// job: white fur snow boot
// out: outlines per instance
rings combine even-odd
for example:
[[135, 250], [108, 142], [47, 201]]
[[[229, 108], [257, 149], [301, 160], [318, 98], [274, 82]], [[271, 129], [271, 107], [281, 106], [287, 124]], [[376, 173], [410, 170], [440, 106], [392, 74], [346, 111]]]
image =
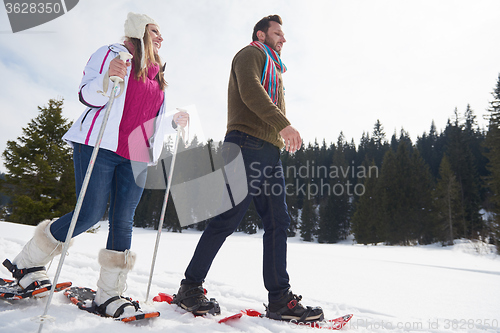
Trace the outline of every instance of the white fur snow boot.
[[38, 224], [32, 239], [26, 243], [21, 252], [15, 258], [12, 263], [6, 259], [3, 264], [11, 272], [21, 288], [25, 291], [30, 291], [44, 288], [48, 288], [47, 292], [42, 292], [35, 295], [35, 297], [42, 297], [47, 296], [52, 285], [44, 266], [52, 260], [56, 255], [61, 254], [64, 243], [57, 240], [53, 237], [50, 231], [50, 227], [52, 221], [47, 220]]
[[98, 287], [94, 301], [98, 308], [98, 311], [103, 315], [115, 318], [122, 318], [134, 316], [142, 313], [137, 302], [133, 302], [131, 299], [121, 296], [126, 289], [126, 281], [128, 272], [133, 268], [136, 258], [136, 254], [128, 250], [124, 252], [102, 249], [99, 254], [98, 260], [101, 266], [100, 275], [97, 285]]

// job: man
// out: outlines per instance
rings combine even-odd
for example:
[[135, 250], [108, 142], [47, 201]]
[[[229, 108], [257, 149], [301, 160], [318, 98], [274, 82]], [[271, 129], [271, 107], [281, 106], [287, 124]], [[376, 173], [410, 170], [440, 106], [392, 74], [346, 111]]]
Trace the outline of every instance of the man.
[[280, 159], [280, 149], [284, 148], [292, 153], [301, 148], [302, 141], [299, 132], [291, 125], [285, 114], [284, 92], [281, 74], [287, 70], [280, 58], [281, 51], [286, 40], [282, 28], [282, 20], [277, 14], [263, 18], [254, 26], [253, 42], [238, 52], [233, 60], [228, 89], [228, 121], [225, 143], [231, 143], [240, 147], [245, 166], [248, 186], [248, 196], [234, 208], [212, 219], [200, 239], [174, 302], [183, 308], [197, 315], [208, 313], [214, 305], [205, 296], [202, 284], [218, 251], [227, 237], [234, 232], [244, 216], [252, 199], [263, 222], [264, 230], [264, 283], [268, 293], [269, 304], [266, 308], [266, 316], [272, 319], [283, 320], [295, 320], [304, 322], [322, 320], [323, 312], [321, 308], [304, 307], [300, 304], [301, 296], [294, 295], [290, 290], [289, 278], [286, 268], [287, 231], [290, 221], [285, 200], [285, 187], [284, 176]]

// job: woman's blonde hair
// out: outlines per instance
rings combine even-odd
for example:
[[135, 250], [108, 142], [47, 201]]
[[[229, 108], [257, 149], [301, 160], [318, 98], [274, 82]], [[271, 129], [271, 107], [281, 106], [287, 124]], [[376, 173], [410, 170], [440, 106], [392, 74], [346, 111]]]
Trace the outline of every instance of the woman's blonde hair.
[[160, 66], [160, 70], [155, 78], [158, 82], [161, 90], [164, 90], [168, 85], [164, 77], [164, 67], [161, 63], [161, 59], [158, 54], [155, 54], [154, 52], [152, 40], [148, 29], [146, 24], [145, 32], [143, 38], [144, 45], [145, 67], [141, 69], [142, 50], [141, 41], [137, 38], [126, 37], [127, 39], [133, 46], [133, 58], [132, 60], [134, 64], [134, 76], [136, 80], [140, 81], [145, 82], [146, 77], [148, 68], [152, 65], [157, 64]]

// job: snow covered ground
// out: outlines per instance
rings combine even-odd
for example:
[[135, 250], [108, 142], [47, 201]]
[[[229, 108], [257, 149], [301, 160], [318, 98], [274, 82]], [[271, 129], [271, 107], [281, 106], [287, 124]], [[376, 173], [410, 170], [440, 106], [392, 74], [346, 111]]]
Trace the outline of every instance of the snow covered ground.
[[[357, 245], [349, 241], [338, 244], [303, 243], [298, 237], [289, 239], [288, 265], [293, 292], [303, 295], [303, 304], [323, 307], [327, 319], [353, 312], [354, 317], [349, 325], [344, 328], [344, 332], [500, 332], [500, 258], [491, 247], [459, 241], [455, 246], [444, 248], [438, 245], [409, 247], [369, 246]], [[161, 312], [161, 317], [137, 323], [123, 323], [89, 314], [78, 309], [61, 293], [56, 293], [48, 315], [56, 318], [55, 322], [44, 324], [43, 332], [98, 332], [117, 333], [140, 332], [294, 332], [301, 331], [310, 332], [316, 329], [263, 319], [246, 317], [226, 324], [218, 324], [214, 319], [198, 318], [166, 303], [141, 304], [144, 309], [153, 308]], [[220, 303], [223, 316], [235, 313], [242, 309], [251, 308], [262, 311], [267, 296], [261, 277], [262, 233], [254, 235], [234, 234], [226, 242], [213, 265], [205, 284], [209, 297], [215, 297]], [[161, 292], [175, 293], [201, 233], [193, 230], [181, 234], [163, 232], [150, 298]], [[78, 236], [65, 261], [60, 281], [72, 281], [74, 285], [95, 288], [99, 271], [97, 252], [104, 246], [107, 235], [107, 223], [102, 223], [97, 233], [86, 233]], [[127, 295], [142, 302], [145, 297], [156, 231], [135, 228], [132, 249], [139, 254], [135, 269], [129, 273]], [[43, 313], [46, 301], [33, 299], [13, 302], [0, 301], [0, 333], [36, 332], [39, 326], [31, 319]], [[0, 259], [13, 259], [33, 233], [34, 227], [0, 221]], [[55, 259], [48, 274], [53, 276], [59, 262]], [[1, 277], [10, 278], [10, 274], [2, 265], [0, 272]]]

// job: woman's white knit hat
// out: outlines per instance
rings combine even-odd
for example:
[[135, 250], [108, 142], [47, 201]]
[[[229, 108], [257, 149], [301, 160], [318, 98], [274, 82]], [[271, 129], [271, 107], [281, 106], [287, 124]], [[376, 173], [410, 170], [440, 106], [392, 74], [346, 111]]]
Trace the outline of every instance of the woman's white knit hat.
[[143, 39], [146, 27], [149, 24], [153, 24], [160, 28], [158, 24], [155, 20], [144, 14], [140, 14], [129, 12], [126, 20], [124, 25], [125, 35], [127, 37], [140, 39], [141, 43], [141, 52], [142, 56], [141, 63], [141, 68], [143, 68], [145, 64], [144, 63], [144, 43]]

